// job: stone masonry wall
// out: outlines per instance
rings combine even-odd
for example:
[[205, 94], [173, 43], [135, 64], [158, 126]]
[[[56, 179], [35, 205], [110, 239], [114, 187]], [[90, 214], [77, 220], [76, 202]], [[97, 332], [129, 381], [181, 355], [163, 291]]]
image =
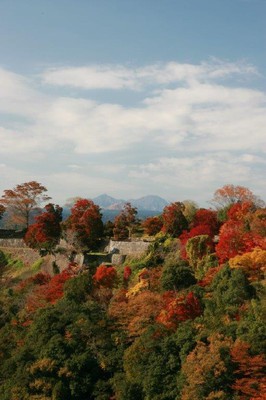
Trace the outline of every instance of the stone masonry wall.
[[147, 252], [150, 245], [150, 242], [140, 241], [142, 240], [122, 241], [118, 241], [110, 240], [109, 244], [108, 245], [104, 250], [110, 253], [113, 252], [114, 254], [116, 253], [121, 255], [125, 255], [140, 256], [146, 253]]
[[11, 239], [0, 239], [0, 247], [5, 247], [22, 248], [27, 247], [23, 239], [9, 238]]

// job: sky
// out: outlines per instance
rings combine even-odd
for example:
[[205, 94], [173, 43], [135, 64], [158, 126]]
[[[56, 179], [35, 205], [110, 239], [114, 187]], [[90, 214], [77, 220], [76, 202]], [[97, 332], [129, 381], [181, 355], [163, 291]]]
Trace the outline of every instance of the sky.
[[93, 198], [103, 193], [122, 199], [138, 198], [150, 194], [161, 196], [168, 201], [194, 200], [201, 206], [208, 206], [216, 189], [228, 184], [245, 186], [266, 201], [265, 173], [266, 169], [266, 0], [7, 0], [0, 0], [0, 193], [24, 182], [35, 180], [46, 186], [53, 202], [62, 205], [71, 197]]

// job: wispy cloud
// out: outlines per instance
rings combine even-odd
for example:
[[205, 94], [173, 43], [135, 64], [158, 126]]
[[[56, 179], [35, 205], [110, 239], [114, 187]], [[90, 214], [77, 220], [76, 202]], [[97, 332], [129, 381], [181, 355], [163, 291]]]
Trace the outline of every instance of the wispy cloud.
[[47, 70], [42, 74], [42, 78], [45, 83], [58, 86], [68, 86], [83, 89], [121, 89], [140, 90], [148, 85], [161, 84], [167, 84], [177, 82], [207, 81], [235, 74], [257, 74], [256, 69], [252, 66], [245, 63], [230, 63], [214, 59], [210, 62], [204, 62], [198, 65], [185, 64], [174, 62], [150, 65], [140, 68], [132, 68], [119, 65], [97, 65], [86, 67], [71, 67], [51, 68]]

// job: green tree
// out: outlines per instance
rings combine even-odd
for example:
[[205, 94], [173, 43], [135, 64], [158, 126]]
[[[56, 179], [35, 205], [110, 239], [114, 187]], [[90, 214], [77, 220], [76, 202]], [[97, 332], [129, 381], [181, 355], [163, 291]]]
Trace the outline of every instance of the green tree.
[[181, 260], [175, 260], [171, 259], [168, 261], [166, 261], [162, 271], [161, 280], [161, 285], [164, 290], [179, 290], [190, 286], [196, 283], [195, 277], [187, 261]]

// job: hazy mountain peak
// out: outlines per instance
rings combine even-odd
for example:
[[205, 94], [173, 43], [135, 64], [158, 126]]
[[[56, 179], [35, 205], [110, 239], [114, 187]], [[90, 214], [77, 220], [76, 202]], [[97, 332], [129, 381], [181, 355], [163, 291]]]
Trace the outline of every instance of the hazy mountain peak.
[[125, 201], [121, 200], [120, 200], [110, 196], [106, 194], [101, 194], [93, 199], [93, 202], [103, 208], [108, 208], [115, 204], [120, 203]]
[[138, 208], [138, 210], [145, 210], [156, 211], [161, 212], [166, 205], [168, 205], [167, 201], [159, 196], [155, 195], [149, 195], [136, 199], [123, 200], [114, 198], [106, 194], [103, 194], [98, 196], [93, 199], [94, 203], [98, 205], [103, 209], [116, 210], [122, 209], [126, 201], [130, 202], [133, 206]]

